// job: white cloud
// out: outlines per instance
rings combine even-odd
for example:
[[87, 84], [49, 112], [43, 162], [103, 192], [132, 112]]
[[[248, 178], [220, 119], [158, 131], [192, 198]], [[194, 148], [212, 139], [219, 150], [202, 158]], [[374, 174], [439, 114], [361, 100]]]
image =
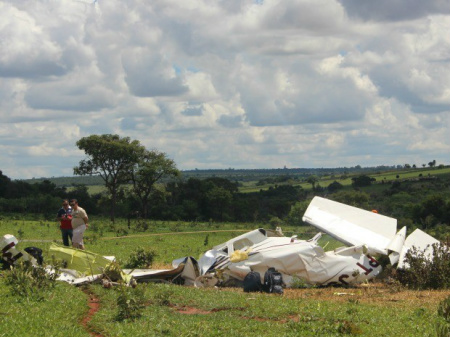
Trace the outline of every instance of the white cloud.
[[75, 146], [76, 140], [91, 134], [114, 133], [140, 140], [145, 146], [166, 152], [182, 169], [213, 168], [325, 167], [392, 164], [435, 160], [445, 163], [448, 158], [448, 133], [450, 105], [450, 80], [448, 73], [450, 62], [450, 10], [446, 1], [414, 1], [416, 7], [405, 1], [384, 1], [383, 6], [361, 1], [293, 0], [153, 1], [23, 0], [0, 0], [0, 153], [1, 171], [14, 178], [69, 175], [83, 155]]

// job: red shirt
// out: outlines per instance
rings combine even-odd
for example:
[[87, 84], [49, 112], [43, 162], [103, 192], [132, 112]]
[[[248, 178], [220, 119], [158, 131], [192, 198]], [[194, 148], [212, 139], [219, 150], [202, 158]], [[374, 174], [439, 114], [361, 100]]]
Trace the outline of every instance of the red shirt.
[[71, 211], [72, 213], [72, 208], [69, 207], [67, 210], [63, 208], [62, 208], [59, 210], [57, 215], [62, 218], [60, 221], [60, 228], [63, 229], [72, 229], [72, 223], [71, 225], [72, 218]]

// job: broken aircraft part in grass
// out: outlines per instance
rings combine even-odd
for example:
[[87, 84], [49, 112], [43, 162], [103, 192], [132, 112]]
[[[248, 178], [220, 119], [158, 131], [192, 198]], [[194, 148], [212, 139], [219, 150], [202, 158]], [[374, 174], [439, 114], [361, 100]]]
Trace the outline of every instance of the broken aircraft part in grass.
[[[439, 241], [418, 229], [406, 238], [406, 226], [397, 231], [397, 220], [389, 217], [316, 196], [311, 202], [303, 216], [303, 220], [346, 245], [332, 251], [326, 251], [317, 243], [323, 233], [319, 233], [309, 240], [299, 240], [297, 236], [287, 237], [282, 234], [281, 229], [274, 230], [256, 229], [214, 247], [203, 254], [198, 261], [192, 257], [186, 257], [172, 261], [173, 269], [155, 270], [144, 269], [124, 270], [120, 271], [120, 279], [128, 284], [135, 282], [168, 282], [199, 287], [222, 286], [242, 286], [245, 278], [250, 272], [257, 272], [261, 277], [261, 284], [265, 284], [263, 277], [270, 268], [280, 273], [285, 287], [291, 287], [297, 284], [326, 286], [356, 284], [373, 278], [381, 272], [382, 267], [377, 260], [377, 256], [388, 255], [392, 265], [397, 264], [397, 268], [409, 268], [404, 262], [405, 253], [413, 246], [430, 258], [432, 253], [431, 246]], [[50, 253], [67, 264], [58, 279], [77, 285], [100, 281], [112, 261], [96, 254], [51, 244]], [[13, 236], [5, 235], [1, 241], [2, 259], [12, 264], [22, 255], [29, 259], [33, 259], [16, 249], [17, 241]]]

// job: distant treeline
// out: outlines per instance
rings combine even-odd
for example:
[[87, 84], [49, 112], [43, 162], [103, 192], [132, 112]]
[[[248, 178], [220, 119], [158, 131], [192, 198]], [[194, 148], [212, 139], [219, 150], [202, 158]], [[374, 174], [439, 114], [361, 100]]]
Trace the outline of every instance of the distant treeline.
[[[268, 189], [250, 193], [239, 193], [238, 183], [221, 177], [191, 178], [168, 182], [156, 188], [151, 197], [148, 218], [156, 220], [252, 222], [257, 224], [268, 223], [272, 226], [280, 225], [284, 222], [294, 225], [303, 225], [302, 218], [312, 196], [318, 195], [350, 205], [368, 210], [376, 209], [378, 213], [396, 218], [399, 222], [398, 228], [405, 226], [410, 230], [421, 228], [438, 238], [448, 239], [450, 220], [450, 175], [446, 173], [431, 177], [417, 178], [406, 180], [397, 179], [383, 184], [373, 184], [375, 179], [363, 174], [355, 175], [350, 186], [342, 186], [337, 180], [327, 186], [316, 185], [311, 189], [305, 190], [300, 187], [287, 184], [274, 185]], [[60, 187], [48, 180], [31, 184], [24, 181], [14, 181], [3, 175], [0, 170], [0, 214], [44, 215], [45, 219], [53, 220], [63, 198], [76, 198], [90, 215], [109, 216], [110, 197], [104, 192], [96, 194], [89, 194], [86, 185], [76, 185], [68, 190], [65, 186]], [[116, 216], [124, 218], [137, 219], [141, 218], [139, 200], [125, 189], [120, 192], [116, 207]]]
[[[305, 199], [306, 194], [301, 188], [287, 185], [274, 187], [255, 193], [238, 193], [238, 183], [223, 178], [212, 177], [203, 179], [192, 178], [167, 183], [164, 188], [157, 189], [151, 196], [149, 218], [161, 220], [210, 221], [267, 221], [274, 217], [282, 218], [287, 216], [292, 206], [297, 202]], [[104, 193], [90, 195], [86, 185], [76, 185], [68, 191], [66, 187], [60, 187], [49, 180], [44, 180], [33, 184], [23, 181], [14, 181], [3, 175], [0, 170], [0, 212], [7, 213], [34, 213], [45, 214], [50, 220], [60, 207], [62, 198], [75, 198], [79, 200], [80, 205], [92, 215], [108, 216], [110, 200], [108, 195]], [[117, 217], [139, 218], [139, 202], [133, 194], [129, 193], [125, 189], [120, 193], [115, 212]]]
[[[376, 172], [381, 172], [390, 171], [403, 168], [401, 165], [393, 166], [362, 167], [358, 165], [353, 167], [323, 168], [289, 168], [267, 169], [235, 169], [231, 168], [227, 169], [198, 169], [181, 171], [181, 179], [186, 181], [190, 178], [206, 179], [211, 177], [224, 178], [232, 181], [243, 182], [254, 181], [275, 180], [279, 177], [288, 177], [292, 179], [305, 179], [309, 176], [314, 175], [319, 176], [351, 174], [366, 174]], [[45, 181], [49, 181], [59, 187], [63, 186], [67, 187], [77, 185], [103, 185], [104, 181], [98, 176], [74, 176], [72, 177], [65, 177], [37, 178], [18, 180], [20, 181], [33, 184]]]

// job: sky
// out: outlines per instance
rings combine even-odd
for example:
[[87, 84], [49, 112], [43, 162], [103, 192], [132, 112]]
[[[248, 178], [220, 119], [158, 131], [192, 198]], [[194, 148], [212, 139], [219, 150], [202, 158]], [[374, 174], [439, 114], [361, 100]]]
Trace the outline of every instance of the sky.
[[75, 144], [80, 138], [95, 134], [115, 134], [137, 140], [148, 149], [164, 152], [182, 170], [199, 169], [316, 168], [415, 164], [421, 166], [435, 159], [437, 164], [450, 165], [450, 0], [444, 0], [132, 0], [0, 0], [0, 171], [12, 179], [73, 176], [73, 169], [86, 156]]

